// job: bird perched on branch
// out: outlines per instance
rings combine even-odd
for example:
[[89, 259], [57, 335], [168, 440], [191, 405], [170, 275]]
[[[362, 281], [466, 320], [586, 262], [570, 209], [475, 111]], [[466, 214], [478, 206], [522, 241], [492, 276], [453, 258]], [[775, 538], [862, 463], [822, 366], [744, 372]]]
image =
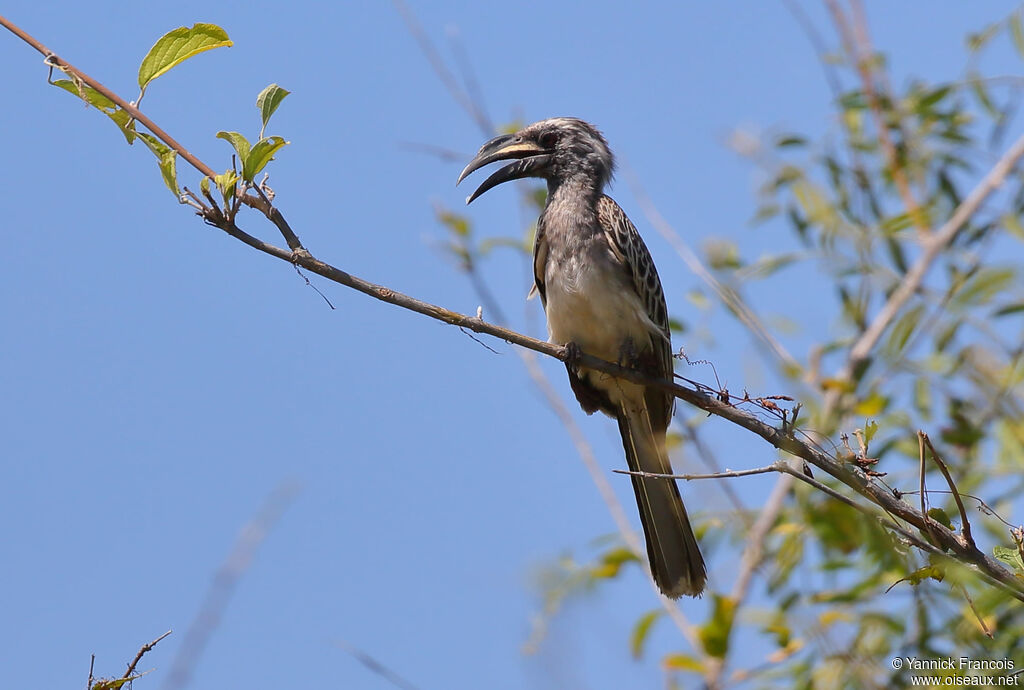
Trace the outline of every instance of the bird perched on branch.
[[[548, 188], [547, 203], [538, 220], [534, 251], [535, 290], [545, 307], [550, 342], [637, 369], [655, 378], [673, 379], [672, 351], [667, 309], [659, 277], [645, 243], [621, 208], [602, 191], [612, 175], [615, 161], [604, 137], [590, 124], [575, 118], [553, 118], [534, 123], [515, 133], [489, 140], [462, 172], [458, 181], [493, 161], [514, 160], [489, 176], [467, 199], [467, 204], [500, 183], [527, 177], [545, 178]], [[583, 410], [590, 414], [599, 410], [617, 420], [630, 470], [664, 474], [672, 472], [666, 449], [666, 434], [675, 400], [670, 394], [577, 365], [572, 358], [567, 362], [570, 384]], [[661, 592], [669, 597], [702, 594], [706, 579], [705, 566], [675, 480], [632, 476], [652, 573]]]

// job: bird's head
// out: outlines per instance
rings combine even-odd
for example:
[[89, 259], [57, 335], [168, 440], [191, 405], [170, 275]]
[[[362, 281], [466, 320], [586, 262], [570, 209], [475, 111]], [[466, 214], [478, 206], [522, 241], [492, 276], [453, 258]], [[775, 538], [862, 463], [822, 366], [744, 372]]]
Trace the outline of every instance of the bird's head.
[[572, 179], [585, 185], [598, 194], [611, 177], [614, 166], [613, 156], [603, 136], [593, 125], [575, 118], [551, 118], [534, 123], [513, 134], [499, 136], [485, 143], [459, 176], [457, 184], [473, 172], [493, 162], [505, 160], [515, 160], [490, 175], [467, 199], [467, 205], [488, 190], [504, 182], [527, 177], [546, 178], [550, 188]]

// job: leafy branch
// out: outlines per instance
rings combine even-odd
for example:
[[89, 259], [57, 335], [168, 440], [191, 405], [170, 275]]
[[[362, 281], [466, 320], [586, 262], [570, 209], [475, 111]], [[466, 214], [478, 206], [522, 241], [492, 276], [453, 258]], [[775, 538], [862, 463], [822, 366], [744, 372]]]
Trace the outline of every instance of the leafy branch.
[[[477, 333], [485, 334], [565, 362], [569, 357], [568, 350], [483, 320], [482, 315], [468, 316], [395, 291], [363, 279], [319, 259], [306, 250], [275, 204], [270, 189], [254, 180], [286, 142], [281, 137], [264, 137], [270, 116], [288, 93], [273, 84], [259, 96], [262, 127], [255, 146], [237, 132], [223, 131], [217, 135], [231, 144], [242, 166], [218, 175], [140, 111], [137, 103], [131, 104], [62, 58], [1, 16], [0, 23], [45, 56], [45, 64], [67, 76], [70, 84], [54, 83], [98, 108], [114, 121], [130, 143], [140, 136], [157, 158], [166, 184], [205, 221], [255, 249], [374, 298]], [[863, 501], [846, 497], [783, 462], [772, 468], [852, 506], [921, 551], [967, 563], [985, 581], [1024, 602], [1024, 579], [980, 551], [973, 541], [937, 525], [932, 518], [877, 482], [876, 476], [849, 457], [826, 452], [795, 425], [796, 409], [786, 411], [767, 399], [731, 396], [728, 392], [690, 381], [688, 387], [669, 380], [652, 379], [637, 371], [584, 354], [578, 358], [579, 364], [617, 377], [664, 390], [698, 408], [754, 433], [772, 446], [800, 458], [851, 488]], [[861, 349], [871, 349], [909, 297], [915, 293], [932, 262], [1024, 155], [1024, 138], [1012, 146], [942, 228], [929, 236], [924, 251], [874, 323], [878, 325], [861, 336], [862, 347], [851, 351], [846, 374], [851, 375]], [[266, 242], [238, 227], [238, 214], [242, 204], [260, 212], [283, 235], [288, 249]], [[199, 51], [196, 44], [184, 41], [181, 48], [165, 51], [169, 56], [148, 66], [142, 92], [153, 79]], [[178, 191], [177, 172], [173, 164], [179, 156], [203, 175], [198, 194]], [[208, 48], [231, 44], [225, 35], [203, 29], [202, 34], [212, 37]], [[780, 483], [776, 492], [779, 505], [789, 487]], [[770, 527], [772, 511], [763, 512], [764, 524]], [[214, 198], [211, 184], [220, 192], [220, 201]], [[138, 124], [148, 131], [137, 132]]]

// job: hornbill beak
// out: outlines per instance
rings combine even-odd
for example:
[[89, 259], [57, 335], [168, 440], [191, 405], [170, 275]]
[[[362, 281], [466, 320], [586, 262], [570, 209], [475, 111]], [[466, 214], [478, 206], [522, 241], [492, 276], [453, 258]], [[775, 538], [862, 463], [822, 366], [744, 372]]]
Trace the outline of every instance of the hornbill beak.
[[477, 154], [460, 174], [456, 184], [461, 183], [471, 173], [493, 162], [502, 160], [517, 159], [512, 163], [499, 169], [487, 178], [466, 200], [467, 205], [490, 189], [504, 182], [531, 176], [550, 163], [553, 151], [542, 147], [535, 142], [523, 139], [517, 134], [497, 136], [483, 145]]

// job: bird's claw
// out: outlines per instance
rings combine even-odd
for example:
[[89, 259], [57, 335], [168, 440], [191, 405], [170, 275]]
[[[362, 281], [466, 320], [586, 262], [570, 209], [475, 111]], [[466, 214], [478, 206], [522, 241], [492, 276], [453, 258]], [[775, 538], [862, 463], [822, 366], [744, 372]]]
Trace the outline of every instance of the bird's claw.
[[582, 355], [582, 351], [579, 345], [573, 341], [569, 341], [564, 345], [565, 351], [565, 363], [570, 369], [574, 371], [578, 369], [579, 361]]

